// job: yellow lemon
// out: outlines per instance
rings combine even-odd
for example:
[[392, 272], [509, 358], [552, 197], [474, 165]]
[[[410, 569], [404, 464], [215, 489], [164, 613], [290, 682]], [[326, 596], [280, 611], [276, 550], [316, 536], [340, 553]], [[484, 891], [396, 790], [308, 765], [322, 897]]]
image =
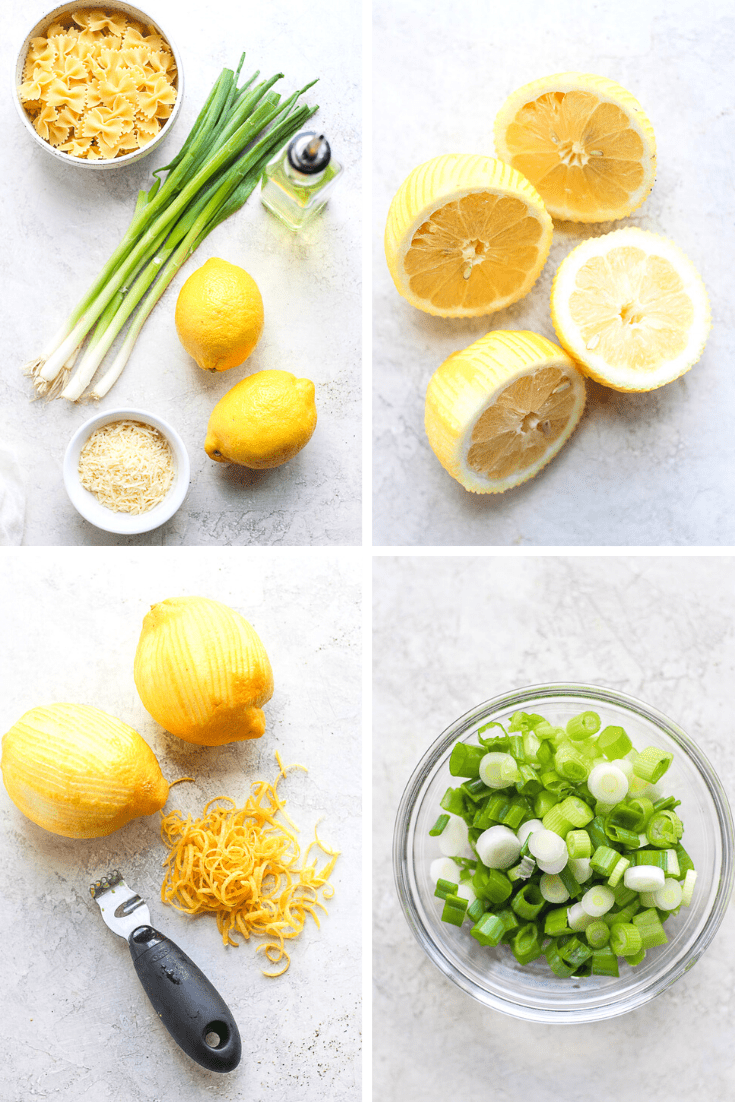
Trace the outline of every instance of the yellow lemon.
[[498, 157], [525, 175], [540, 194], [552, 218], [583, 222], [596, 222], [623, 218], [641, 205], [653, 187], [656, 167], [656, 151], [654, 131], [639, 102], [623, 87], [605, 77], [568, 71], [537, 80], [511, 93], [495, 119], [495, 144]]
[[531, 332], [501, 330], [490, 332], [465, 349], [451, 355], [435, 372], [426, 391], [425, 426], [431, 447], [444, 468], [466, 489], [476, 493], [499, 493], [534, 477], [558, 452], [577, 426], [585, 405], [585, 378], [564, 351], [542, 336]]
[[279, 370], [263, 370], [242, 380], [219, 401], [210, 415], [204, 449], [211, 459], [225, 461], [255, 469], [276, 468], [291, 459], [307, 444], [315, 429], [317, 420], [314, 384], [306, 378], [298, 379], [291, 373]]
[[242, 364], [252, 353], [262, 333], [264, 318], [262, 297], [254, 280], [244, 269], [218, 258], [211, 258], [187, 279], [180, 291], [175, 312], [175, 324], [180, 341], [185, 349], [205, 371], [223, 371]]
[[676, 244], [657, 234], [629, 226], [581, 243], [562, 262], [552, 283], [551, 317], [560, 342], [585, 373], [602, 384], [620, 391], [650, 391], [679, 377], [701, 357], [712, 322], [706, 289], [693, 264]]
[[471, 317], [498, 311], [522, 298], [534, 284], [548, 256], [552, 234], [552, 222], [538, 193], [520, 173], [491, 157], [476, 155], [443, 155], [416, 167], [402, 184], [390, 205], [385, 232], [385, 252], [389, 270], [399, 293], [413, 305], [433, 315], [448, 317]]

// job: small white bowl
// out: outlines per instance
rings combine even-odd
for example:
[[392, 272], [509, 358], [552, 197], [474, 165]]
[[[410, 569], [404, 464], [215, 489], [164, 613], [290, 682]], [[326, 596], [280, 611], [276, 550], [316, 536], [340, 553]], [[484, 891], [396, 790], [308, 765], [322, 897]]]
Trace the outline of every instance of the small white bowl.
[[[65, 487], [72, 504], [85, 519], [102, 530], [118, 534], [129, 535], [139, 534], [155, 529], [170, 519], [182, 504], [189, 487], [190, 471], [189, 457], [181, 437], [171, 425], [155, 415], [139, 409], [119, 408], [100, 413], [86, 421], [74, 434], [66, 450], [63, 465], [63, 475]], [[105, 425], [120, 420], [133, 420], [152, 426], [165, 436], [171, 449], [174, 462], [174, 477], [172, 485], [164, 499], [147, 512], [136, 514], [114, 511], [101, 504], [95, 495], [81, 485], [78, 470], [81, 450], [93, 432]]]
[[[156, 149], [169, 134], [179, 114], [184, 92], [184, 81], [181, 57], [170, 36], [150, 15], [133, 5], [116, 0], [102, 3], [98, 0], [76, 0], [76, 2], [62, 4], [41, 18], [26, 36], [17, 57], [14, 73], [13, 99], [24, 127], [36, 143], [59, 162], [97, 171], [103, 171], [130, 164], [143, 158]], [[168, 44], [175, 59], [177, 70], [176, 86], [177, 94], [171, 114], [155, 138], [141, 148], [123, 156], [107, 160], [89, 160], [63, 153], [41, 137], [36, 131], [19, 98], [18, 88], [21, 83], [26, 56], [32, 39], [43, 35], [56, 20], [73, 12], [89, 8], [122, 13], [132, 19], [153, 28]]]

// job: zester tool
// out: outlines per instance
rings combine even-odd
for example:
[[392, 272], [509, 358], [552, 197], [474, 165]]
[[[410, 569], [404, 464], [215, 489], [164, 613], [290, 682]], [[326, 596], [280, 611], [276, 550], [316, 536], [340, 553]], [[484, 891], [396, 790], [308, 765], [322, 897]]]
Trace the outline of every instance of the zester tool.
[[105, 923], [114, 932], [127, 940], [138, 977], [159, 1018], [185, 1053], [203, 1067], [216, 1072], [229, 1072], [238, 1066], [241, 1056], [241, 1040], [237, 1025], [227, 1005], [212, 984], [181, 948], [150, 925], [150, 911], [144, 900], [127, 885], [119, 871], [115, 870], [91, 885], [90, 890], [101, 911]]

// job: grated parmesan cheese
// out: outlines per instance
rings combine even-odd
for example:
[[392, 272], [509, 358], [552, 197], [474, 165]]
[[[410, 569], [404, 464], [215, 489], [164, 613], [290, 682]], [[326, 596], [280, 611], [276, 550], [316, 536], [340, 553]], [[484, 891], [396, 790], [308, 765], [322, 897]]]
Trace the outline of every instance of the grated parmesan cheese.
[[153, 426], [130, 420], [122, 420], [107, 424], [96, 430], [86, 442], [80, 453], [78, 471], [82, 486], [94, 494], [102, 505], [114, 511], [138, 514], [149, 511], [165, 497], [173, 483], [174, 471], [173, 457], [167, 439]]

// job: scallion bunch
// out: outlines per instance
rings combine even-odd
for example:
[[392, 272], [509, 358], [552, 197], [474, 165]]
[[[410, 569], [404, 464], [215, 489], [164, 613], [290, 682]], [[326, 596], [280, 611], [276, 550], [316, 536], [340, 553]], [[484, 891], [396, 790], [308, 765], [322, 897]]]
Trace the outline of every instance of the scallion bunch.
[[[24, 368], [39, 395], [74, 400], [103, 397], [121, 374], [145, 320], [184, 262], [215, 227], [241, 207], [253, 191], [270, 157], [299, 131], [317, 110], [296, 102], [316, 81], [312, 82], [283, 101], [272, 89], [283, 73], [258, 83], [258, 71], [238, 88], [244, 54], [236, 72], [224, 68], [180, 151], [170, 164], [154, 172], [155, 182], [147, 192], [140, 191], [131, 224], [95, 282], [42, 354]], [[109, 348], [132, 316], [127, 332], [113, 362], [89, 392], [85, 394]]]

